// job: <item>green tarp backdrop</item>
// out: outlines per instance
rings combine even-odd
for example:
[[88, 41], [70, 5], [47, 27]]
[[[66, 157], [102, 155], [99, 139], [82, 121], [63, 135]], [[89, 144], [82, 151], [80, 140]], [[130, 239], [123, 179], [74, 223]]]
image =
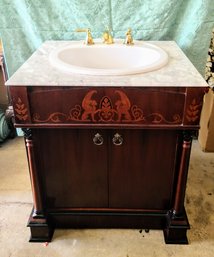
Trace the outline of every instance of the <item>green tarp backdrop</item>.
[[83, 39], [84, 35], [75, 33], [75, 28], [91, 28], [94, 38], [101, 37], [103, 32], [107, 26], [111, 27], [115, 38], [124, 38], [125, 33], [130, 26], [133, 31], [133, 35], [134, 39], [150, 40], [172, 40], [176, 41], [193, 63], [202, 75], [204, 75], [205, 66], [207, 54], [211, 36], [211, 32], [214, 26], [214, 0], [109, 0], [0, 0], [0, 36], [3, 42], [5, 58], [9, 75], [10, 77], [36, 49], [46, 40], [62, 40]]

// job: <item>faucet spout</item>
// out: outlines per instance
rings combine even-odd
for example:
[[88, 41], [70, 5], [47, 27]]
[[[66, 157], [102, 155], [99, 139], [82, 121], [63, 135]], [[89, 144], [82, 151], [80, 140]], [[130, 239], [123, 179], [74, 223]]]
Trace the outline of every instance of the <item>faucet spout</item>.
[[92, 31], [88, 28], [86, 29], [76, 29], [76, 32], [86, 32], [86, 38], [84, 43], [87, 45], [93, 45], [94, 43], [93, 38], [91, 32]]

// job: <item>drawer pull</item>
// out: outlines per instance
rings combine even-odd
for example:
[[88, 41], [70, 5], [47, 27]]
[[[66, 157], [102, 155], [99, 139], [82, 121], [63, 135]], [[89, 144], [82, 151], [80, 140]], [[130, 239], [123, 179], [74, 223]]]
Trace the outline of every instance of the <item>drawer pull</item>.
[[102, 138], [102, 134], [101, 136], [98, 132], [97, 135], [96, 133], [93, 139], [94, 144], [100, 146], [98, 145], [103, 145], [104, 141], [103, 136]]
[[117, 133], [116, 133], [113, 138], [112, 141], [114, 145], [119, 146], [123, 144], [123, 139], [121, 135]]

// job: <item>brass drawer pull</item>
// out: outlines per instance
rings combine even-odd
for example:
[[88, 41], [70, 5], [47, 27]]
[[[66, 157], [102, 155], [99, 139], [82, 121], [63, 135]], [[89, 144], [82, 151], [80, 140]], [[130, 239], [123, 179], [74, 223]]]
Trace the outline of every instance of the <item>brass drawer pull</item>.
[[100, 146], [98, 145], [103, 145], [104, 141], [103, 136], [102, 138], [102, 134], [101, 136], [98, 132], [97, 135], [96, 133], [93, 139], [94, 144]]
[[114, 145], [119, 146], [123, 144], [123, 139], [121, 135], [117, 133], [116, 133], [113, 138], [112, 141]]

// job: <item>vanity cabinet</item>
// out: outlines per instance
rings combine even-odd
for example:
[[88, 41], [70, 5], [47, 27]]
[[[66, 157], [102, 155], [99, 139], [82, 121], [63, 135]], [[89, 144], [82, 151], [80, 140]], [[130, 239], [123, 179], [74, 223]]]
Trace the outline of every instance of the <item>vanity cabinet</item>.
[[15, 126], [22, 128], [24, 132], [32, 187], [34, 206], [28, 224], [31, 230], [31, 242], [50, 241], [55, 228], [132, 228], [163, 229], [166, 243], [187, 243], [186, 232], [189, 226], [184, 206], [185, 191], [191, 146], [192, 134], [199, 129], [199, 121], [204, 92], [204, 88], [184, 87], [121, 87], [35, 86], [10, 86], [9, 89], [14, 108]]
[[169, 209], [173, 189], [174, 165], [176, 154], [175, 146], [179, 140], [179, 132], [175, 131], [156, 131], [128, 129], [119, 129], [115, 130], [109, 129], [88, 130], [84, 129], [51, 129], [45, 130], [33, 130], [34, 134], [36, 156], [40, 165], [39, 170], [43, 171], [42, 182], [46, 192], [46, 206], [49, 208], [87, 208], [111, 208], [126, 209], [130, 208], [139, 209]]

